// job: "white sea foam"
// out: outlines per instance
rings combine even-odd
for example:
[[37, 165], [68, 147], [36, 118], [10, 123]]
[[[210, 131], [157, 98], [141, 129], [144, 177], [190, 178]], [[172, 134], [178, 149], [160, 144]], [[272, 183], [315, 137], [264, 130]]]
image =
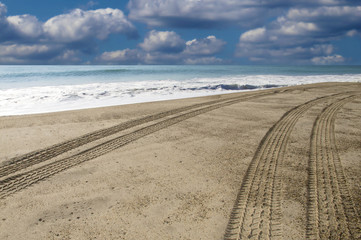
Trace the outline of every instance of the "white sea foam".
[[[126, 76], [128, 80], [117, 81], [115, 76], [111, 79], [115, 82], [109, 82], [108, 76], [101, 73], [98, 75], [99, 82], [90, 81], [77, 81], [77, 77], [82, 79], [82, 74], [75, 75], [62, 73], [55, 76], [64, 79], [53, 84], [48, 80], [38, 81], [37, 84], [28, 84], [28, 81], [18, 80], [10, 84], [4, 84], [0, 91], [0, 116], [51, 112], [69, 110], [118, 105], [145, 102], [201, 96], [266, 88], [304, 84], [320, 82], [361, 82], [361, 74], [344, 74], [326, 75], [322, 74], [314, 75], [247, 74], [217, 75], [213, 77], [209, 74], [205, 77], [193, 77], [198, 74], [193, 74], [185, 78], [180, 79], [173, 73], [168, 76], [164, 73], [161, 77], [148, 74], [142, 77], [137, 76], [132, 81], [131, 76]], [[140, 79], [144, 78], [148, 76], [151, 80], [145, 81]], [[33, 75], [37, 76], [36, 70]], [[28, 76], [28, 72], [23, 75]], [[25, 84], [25, 88], [20, 86]], [[181, 76], [182, 72], [177, 73]], [[156, 80], [158, 78], [163, 80]]]

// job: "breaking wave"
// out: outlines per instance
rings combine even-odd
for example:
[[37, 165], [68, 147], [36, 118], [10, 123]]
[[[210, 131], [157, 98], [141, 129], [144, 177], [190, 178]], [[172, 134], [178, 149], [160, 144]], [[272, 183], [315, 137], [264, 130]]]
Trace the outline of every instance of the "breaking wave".
[[[326, 68], [314, 69], [312, 74], [306, 75], [305, 68], [299, 69], [297, 74], [293, 73], [298, 69], [293, 67], [283, 69], [268, 67], [262, 72], [262, 68], [243, 69], [238, 66], [100, 66], [46, 66], [36, 67], [28, 66], [22, 67], [13, 66], [9, 67], [0, 67], [0, 116], [50, 112], [125, 104], [184, 98], [193, 97], [279, 87], [320, 82], [361, 82], [361, 68], [352, 68], [352, 75], [347, 68], [334, 74], [324, 74]], [[333, 68], [329, 67], [330, 71], [336, 72]], [[315, 74], [316, 69], [321, 73]], [[292, 74], [285, 74], [285, 72], [292, 72]]]

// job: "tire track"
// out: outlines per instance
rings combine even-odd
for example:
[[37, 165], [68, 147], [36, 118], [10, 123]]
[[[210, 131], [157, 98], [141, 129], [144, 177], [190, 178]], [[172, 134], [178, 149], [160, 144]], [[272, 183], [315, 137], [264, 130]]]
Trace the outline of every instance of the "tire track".
[[113, 139], [86, 150], [67, 158], [61, 159], [51, 163], [49, 163], [38, 168], [19, 174], [11, 176], [1, 181], [0, 182], [0, 199], [8, 196], [42, 180], [46, 179], [60, 172], [84, 162], [93, 159], [110, 152], [129, 143], [160, 130], [185, 120], [210, 111], [246, 100], [252, 99], [256, 97], [264, 96], [271, 93], [263, 93], [239, 98], [239, 97], [234, 100], [229, 101], [216, 104], [199, 109], [176, 116], [167, 119], [151, 125]]
[[309, 169], [307, 222], [306, 235], [307, 239], [361, 239], [360, 224], [360, 217], [355, 208], [348, 186], [346, 177], [337, 150], [334, 131], [335, 117], [338, 110], [345, 104], [356, 98], [356, 96], [350, 96], [335, 102], [324, 109], [315, 121], [312, 132], [310, 147]]
[[298, 119], [310, 108], [320, 102], [337, 96], [341, 94], [335, 94], [329, 96], [318, 98], [305, 103], [298, 106], [285, 113], [281, 119], [274, 125], [269, 130], [262, 140], [248, 168], [229, 220], [224, 239], [282, 239], [281, 212], [281, 198], [282, 182], [278, 167], [282, 162], [290, 134]]
[[269, 91], [255, 94], [251, 94], [244, 96], [225, 99], [215, 100], [203, 103], [196, 104], [175, 109], [168, 111], [134, 120], [131, 120], [114, 126], [89, 133], [84, 135], [58, 144], [17, 157], [10, 160], [9, 163], [0, 167], [0, 178], [4, 177], [23, 169], [48, 160], [69, 151], [89, 143], [112, 135], [120, 132], [124, 130], [154, 121], [190, 110], [224, 102], [235, 100], [249, 99], [264, 96], [273, 93]]

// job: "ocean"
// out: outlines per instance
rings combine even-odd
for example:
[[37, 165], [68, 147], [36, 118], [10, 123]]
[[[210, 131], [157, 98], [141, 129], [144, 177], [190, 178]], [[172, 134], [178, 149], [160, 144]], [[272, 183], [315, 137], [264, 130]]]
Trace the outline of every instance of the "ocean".
[[127, 66], [119, 65], [115, 66], [81, 65], [72, 66], [52, 65], [35, 66], [21, 65], [12, 66], [2, 65], [0, 69], [0, 116], [40, 113], [108, 106], [202, 96], [295, 85], [323, 82], [361, 82], [361, 66], [250, 66], [228, 65], [224, 66], [216, 65], [199, 66], [189, 65], [147, 65]]

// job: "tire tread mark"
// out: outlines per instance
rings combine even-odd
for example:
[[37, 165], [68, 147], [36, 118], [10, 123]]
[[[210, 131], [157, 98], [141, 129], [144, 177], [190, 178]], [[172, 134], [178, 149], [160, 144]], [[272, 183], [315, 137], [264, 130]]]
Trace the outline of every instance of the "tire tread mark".
[[93, 159], [110, 152], [129, 143], [160, 130], [185, 120], [210, 111], [246, 100], [252, 99], [258, 96], [263, 96], [263, 94], [259, 95], [252, 95], [247, 97], [237, 98], [234, 100], [223, 102], [209, 106], [176, 116], [167, 119], [142, 128], [127, 134], [118, 137], [83, 151], [70, 157], [62, 159], [56, 161], [28, 171], [27, 172], [11, 176], [5, 179], [0, 181], [0, 199], [8, 196], [27, 187], [58, 173], [81, 163]]
[[327, 99], [335, 97], [345, 93], [340, 93], [318, 98], [307, 102], [293, 108], [284, 114], [268, 131], [261, 141], [251, 162], [248, 168], [239, 191], [225, 232], [224, 239], [228, 240], [239, 239], [282, 239], [281, 210], [281, 202], [282, 182], [278, 167], [282, 162], [284, 153], [285, 153], [290, 133], [297, 121], [303, 114], [307, 110], [318, 103]]
[[66, 152], [74, 149], [89, 143], [112, 135], [124, 130], [146, 123], [164, 118], [176, 114], [186, 111], [215, 104], [240, 99], [249, 99], [253, 97], [264, 96], [270, 94], [269, 92], [264, 93], [252, 94], [244, 96], [210, 101], [208, 102], [196, 104], [179, 108], [148, 116], [138, 119], [129, 121], [107, 128], [92, 132], [70, 140], [59, 143], [43, 149], [37, 150], [21, 156], [10, 159], [8, 163], [0, 167], [0, 178], [11, 174], [23, 169], [48, 160]]
[[361, 239], [360, 224], [360, 218], [356, 209], [348, 187], [347, 179], [342, 167], [336, 144], [334, 128], [337, 111], [345, 104], [358, 97], [354, 95], [337, 101], [324, 108], [320, 115], [315, 120], [311, 136], [310, 146], [308, 191], [307, 216], [307, 220], [306, 235], [307, 239], [314, 239], [318, 240], [329, 239]]

